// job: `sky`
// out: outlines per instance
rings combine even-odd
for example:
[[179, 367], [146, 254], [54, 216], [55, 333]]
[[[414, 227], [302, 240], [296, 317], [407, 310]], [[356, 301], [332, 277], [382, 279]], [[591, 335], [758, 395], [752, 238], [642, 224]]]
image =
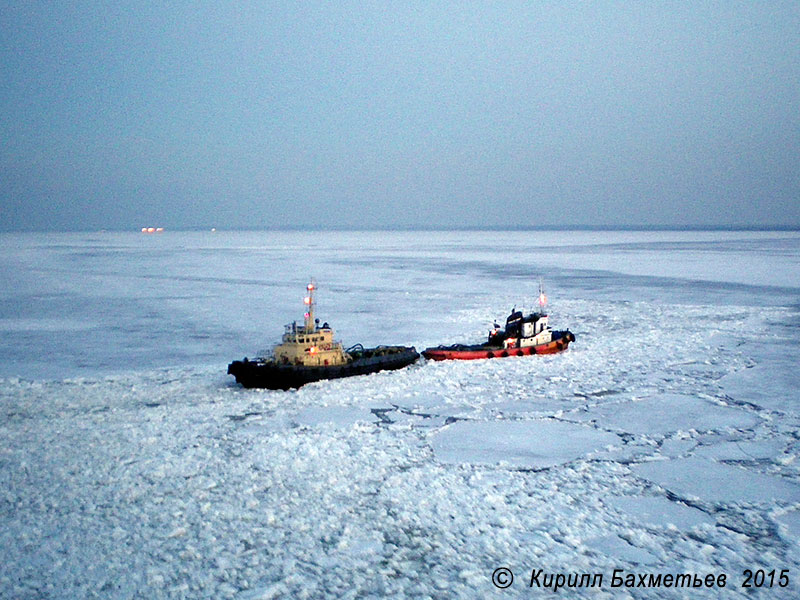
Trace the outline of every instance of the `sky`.
[[0, 19], [0, 230], [135, 230], [150, 225], [168, 228], [257, 228], [662, 227], [800, 227], [800, 2], [429, 2], [76, 2], [5, 2]]

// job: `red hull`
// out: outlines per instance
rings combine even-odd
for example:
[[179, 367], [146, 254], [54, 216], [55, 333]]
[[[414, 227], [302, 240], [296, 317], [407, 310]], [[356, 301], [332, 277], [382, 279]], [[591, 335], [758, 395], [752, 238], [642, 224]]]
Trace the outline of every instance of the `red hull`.
[[567, 336], [545, 344], [518, 348], [485, 347], [479, 346], [456, 348], [429, 348], [421, 353], [426, 359], [439, 361], [444, 360], [469, 360], [493, 358], [500, 358], [512, 356], [525, 356], [535, 354], [553, 354], [566, 350], [571, 340]]

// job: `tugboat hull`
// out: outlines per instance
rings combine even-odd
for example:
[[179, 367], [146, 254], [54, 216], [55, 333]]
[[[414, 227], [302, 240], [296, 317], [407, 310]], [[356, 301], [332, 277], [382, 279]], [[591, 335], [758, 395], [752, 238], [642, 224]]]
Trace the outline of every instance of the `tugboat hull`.
[[548, 343], [523, 347], [506, 347], [485, 344], [481, 345], [456, 345], [452, 346], [427, 348], [422, 354], [426, 359], [438, 361], [445, 360], [469, 360], [495, 358], [503, 358], [511, 356], [526, 356], [534, 354], [552, 354], [566, 350], [569, 344], [576, 339], [570, 331], [552, 333], [555, 339]]
[[359, 351], [357, 356], [349, 363], [339, 366], [310, 366], [282, 364], [267, 360], [250, 361], [246, 359], [232, 362], [228, 367], [228, 374], [234, 375], [237, 382], [247, 388], [259, 388], [287, 390], [317, 381], [369, 374], [385, 370], [395, 370], [403, 368], [413, 363], [419, 358], [419, 354], [414, 347], [393, 346], [389, 347], [381, 347]]

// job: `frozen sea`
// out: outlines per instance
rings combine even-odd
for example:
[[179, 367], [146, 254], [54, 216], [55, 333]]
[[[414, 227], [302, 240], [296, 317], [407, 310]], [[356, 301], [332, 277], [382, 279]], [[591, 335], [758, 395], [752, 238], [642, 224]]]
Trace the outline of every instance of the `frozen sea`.
[[[795, 232], [193, 232], [0, 235], [0, 598], [535, 598], [798, 598], [800, 582], [800, 233]], [[494, 319], [504, 318], [512, 307], [532, 309], [541, 277], [548, 293], [552, 326], [573, 330], [578, 340], [560, 355], [459, 362], [420, 362], [404, 370], [314, 384], [289, 392], [241, 389], [226, 372], [227, 363], [275, 344], [285, 323], [301, 318], [304, 286], [311, 276], [318, 282], [318, 316], [333, 325], [343, 343], [434, 345], [482, 339]], [[615, 569], [624, 576], [726, 575], [725, 588], [611, 587]], [[601, 574], [601, 585], [554, 591], [537, 587], [559, 574]], [[501, 566], [514, 574], [509, 588], [496, 589], [491, 576]], [[758, 576], [742, 587], [748, 569]]]

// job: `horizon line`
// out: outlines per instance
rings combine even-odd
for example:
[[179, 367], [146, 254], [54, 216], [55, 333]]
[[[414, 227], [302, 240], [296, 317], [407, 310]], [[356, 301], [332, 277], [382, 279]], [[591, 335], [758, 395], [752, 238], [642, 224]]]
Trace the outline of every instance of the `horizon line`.
[[[179, 226], [173, 228], [159, 225], [160, 233], [167, 231], [178, 232], [220, 232], [243, 231], [254, 232], [258, 231], [271, 232], [331, 232], [344, 231], [359, 232], [382, 231], [411, 232], [455, 232], [459, 231], [470, 232], [489, 231], [493, 232], [510, 231], [656, 231], [738, 231], [742, 232], [753, 231], [769, 231], [792, 232], [800, 231], [800, 225], [704, 225], [531, 225], [503, 226], [499, 225], [483, 226], [374, 226], [370, 227], [336, 226], [328, 227], [309, 225], [300, 226], [290, 225], [286, 226], [260, 227], [248, 226], [218, 227], [209, 225]], [[101, 233], [105, 232], [122, 233], [126, 232], [135, 233], [144, 232], [141, 227], [124, 228], [110, 227], [104, 228], [61, 229], [18, 229], [0, 230], [0, 233]]]

